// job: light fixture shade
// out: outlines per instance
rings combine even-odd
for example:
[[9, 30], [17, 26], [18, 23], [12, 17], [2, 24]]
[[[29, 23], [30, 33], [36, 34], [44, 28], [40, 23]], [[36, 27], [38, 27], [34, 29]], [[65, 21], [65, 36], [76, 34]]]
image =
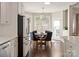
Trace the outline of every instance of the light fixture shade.
[[49, 5], [51, 3], [49, 2], [44, 2], [45, 5]]

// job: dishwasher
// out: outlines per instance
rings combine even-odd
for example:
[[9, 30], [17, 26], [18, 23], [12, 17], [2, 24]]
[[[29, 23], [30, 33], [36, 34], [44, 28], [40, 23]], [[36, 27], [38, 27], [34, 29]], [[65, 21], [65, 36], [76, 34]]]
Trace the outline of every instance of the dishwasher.
[[10, 57], [11, 56], [10, 43], [11, 42], [7, 42], [0, 45], [0, 57]]

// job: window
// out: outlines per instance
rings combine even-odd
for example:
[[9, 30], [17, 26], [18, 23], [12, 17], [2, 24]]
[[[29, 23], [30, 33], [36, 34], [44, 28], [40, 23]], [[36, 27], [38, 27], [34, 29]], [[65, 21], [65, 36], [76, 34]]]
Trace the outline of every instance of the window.
[[61, 21], [57, 20], [55, 21], [54, 22], [54, 28], [56, 29], [60, 29], [60, 22]]
[[54, 24], [53, 22], [54, 28], [53, 26], [54, 29], [54, 33], [53, 31], [54, 36], [59, 36], [60, 34], [60, 21], [58, 20], [54, 20]]
[[44, 32], [45, 30], [49, 30], [50, 28], [50, 15], [40, 14], [38, 15], [34, 15], [34, 30], [37, 30], [38, 32], [42, 32], [40, 31]]

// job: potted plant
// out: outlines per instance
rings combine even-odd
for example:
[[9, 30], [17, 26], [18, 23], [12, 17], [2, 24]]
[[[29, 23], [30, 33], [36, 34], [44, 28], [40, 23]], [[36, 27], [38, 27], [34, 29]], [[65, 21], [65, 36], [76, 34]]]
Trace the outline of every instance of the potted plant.
[[64, 27], [63, 36], [68, 36], [68, 27]]
[[65, 30], [68, 30], [68, 27], [64, 27]]

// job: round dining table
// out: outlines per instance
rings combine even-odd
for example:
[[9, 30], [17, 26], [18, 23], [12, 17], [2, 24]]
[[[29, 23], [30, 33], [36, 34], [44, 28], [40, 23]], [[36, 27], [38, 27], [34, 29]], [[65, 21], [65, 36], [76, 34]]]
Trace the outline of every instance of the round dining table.
[[35, 33], [36, 39], [37, 37], [40, 41], [42, 46], [42, 41], [46, 38], [47, 34], [48, 33], [39, 33], [41, 34]]

